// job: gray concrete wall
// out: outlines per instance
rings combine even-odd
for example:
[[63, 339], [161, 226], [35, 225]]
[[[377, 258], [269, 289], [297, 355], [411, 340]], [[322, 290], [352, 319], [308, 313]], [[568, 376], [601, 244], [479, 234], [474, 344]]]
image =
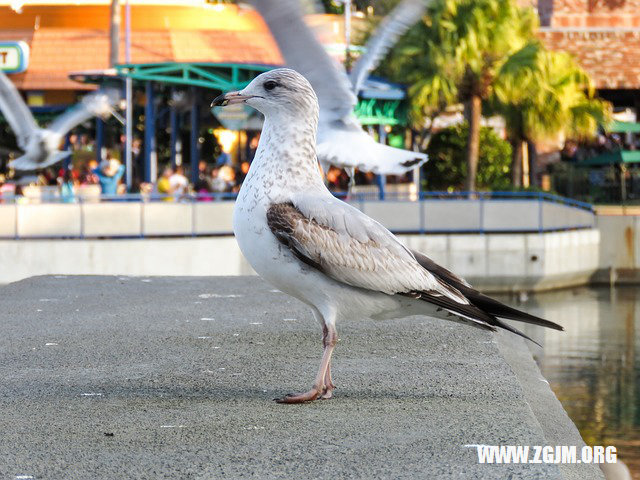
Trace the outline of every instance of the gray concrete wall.
[[599, 255], [600, 233], [594, 229], [586, 229], [564, 232], [553, 232], [541, 234], [432, 235], [400, 235], [401, 239], [411, 248], [426, 253], [437, 262], [466, 278], [475, 286], [486, 291], [502, 292], [513, 291], [537, 291], [588, 283], [592, 275], [597, 271], [599, 264]]
[[594, 278], [594, 282], [599, 283], [630, 284], [640, 284], [640, 215], [610, 215], [602, 214], [597, 216], [597, 226], [600, 232], [601, 239], [600, 252], [600, 267]]
[[[187, 275], [191, 276], [242, 275], [253, 272], [243, 257], [234, 238], [230, 236], [208, 237], [124, 239], [72, 239], [0, 240], [0, 283], [6, 283], [37, 275], [56, 274], [130, 275]], [[586, 283], [598, 268], [599, 234], [596, 229], [539, 234], [435, 235], [400, 235], [401, 240], [411, 248], [424, 252], [438, 262], [467, 278], [478, 287], [490, 291], [539, 290]]]

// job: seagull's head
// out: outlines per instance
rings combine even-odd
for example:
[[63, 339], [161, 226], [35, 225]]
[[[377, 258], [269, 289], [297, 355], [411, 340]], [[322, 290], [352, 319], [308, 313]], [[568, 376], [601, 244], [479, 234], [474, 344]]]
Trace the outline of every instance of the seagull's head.
[[263, 113], [266, 117], [283, 115], [295, 117], [303, 116], [313, 118], [318, 116], [318, 101], [315, 93], [311, 85], [306, 78], [294, 70], [283, 68], [279, 68], [260, 74], [246, 87], [242, 90], [223, 94], [214, 99], [211, 106], [223, 106], [240, 103], [244, 103]]

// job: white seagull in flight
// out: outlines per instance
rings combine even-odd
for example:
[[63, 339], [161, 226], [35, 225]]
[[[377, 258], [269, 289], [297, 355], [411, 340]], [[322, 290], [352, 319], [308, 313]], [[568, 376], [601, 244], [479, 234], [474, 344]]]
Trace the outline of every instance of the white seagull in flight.
[[59, 116], [46, 128], [40, 128], [36, 123], [32, 114], [12, 82], [7, 77], [4, 73], [0, 72], [0, 111], [14, 132], [19, 147], [24, 151], [23, 155], [9, 163], [10, 168], [32, 171], [50, 166], [68, 157], [72, 152], [59, 150], [59, 146], [67, 133], [76, 126], [95, 116], [105, 117], [112, 114], [121, 121], [113, 108], [120, 98], [119, 90], [113, 88], [100, 90], [85, 96], [80, 103]]
[[320, 367], [311, 390], [277, 399], [283, 403], [296, 403], [331, 397], [334, 387], [331, 376], [331, 356], [337, 340], [336, 322], [342, 318], [396, 318], [419, 314], [443, 318], [491, 331], [499, 327], [526, 336], [497, 317], [502, 317], [562, 330], [561, 326], [507, 306], [476, 291], [466, 282], [420, 253], [410, 250], [382, 225], [348, 204], [334, 197], [326, 187], [316, 164], [316, 137], [319, 107], [315, 92], [306, 78], [291, 69], [277, 69], [259, 75], [243, 90], [220, 95], [211, 106], [243, 102], [264, 114], [265, 120], [256, 155], [236, 200], [233, 216], [233, 229], [240, 248], [255, 271], [282, 291], [299, 299], [311, 307], [314, 315], [322, 326], [324, 350]]
[[353, 112], [357, 99], [357, 95], [368, 75], [378, 64], [380, 60], [398, 38], [420, 19], [426, 8], [426, 0], [405, 0], [384, 20], [366, 45], [366, 51], [355, 64], [349, 78], [343, 68], [328, 55], [304, 21], [298, 0], [248, 0], [262, 16], [275, 39], [288, 67], [296, 70], [307, 78], [317, 94], [320, 107], [317, 152], [318, 159], [326, 174], [329, 164], [346, 169], [352, 178], [355, 169], [378, 174], [403, 174], [423, 164], [428, 159], [426, 154], [395, 148], [378, 143], [364, 131]]

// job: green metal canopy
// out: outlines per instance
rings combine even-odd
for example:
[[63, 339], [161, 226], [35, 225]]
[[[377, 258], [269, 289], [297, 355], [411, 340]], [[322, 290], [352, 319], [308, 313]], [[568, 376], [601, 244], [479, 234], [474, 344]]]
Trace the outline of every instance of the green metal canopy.
[[167, 62], [165, 63], [135, 64], [121, 64], [116, 66], [119, 75], [142, 81], [150, 81], [174, 84], [190, 85], [224, 91], [231, 90], [237, 90], [243, 88], [259, 74], [274, 68], [274, 66], [249, 64], [205, 63], [181, 63]]
[[612, 133], [640, 133], [640, 123], [636, 122], [613, 121], [607, 128], [607, 132]]
[[633, 151], [621, 150], [619, 151], [602, 153], [602, 154], [592, 157], [580, 162], [578, 166], [604, 166], [622, 164], [640, 163], [640, 151]]
[[[172, 84], [191, 85], [223, 91], [236, 90], [242, 89], [258, 75], [276, 67], [272, 65], [245, 64], [239, 63], [183, 63], [165, 62], [163, 63], [137, 64], [120, 64], [115, 67], [119, 76], [128, 77], [140, 81], [149, 81]], [[389, 100], [378, 98], [366, 98], [358, 100], [355, 113], [362, 125], [405, 125], [407, 120], [406, 105], [400, 100]]]

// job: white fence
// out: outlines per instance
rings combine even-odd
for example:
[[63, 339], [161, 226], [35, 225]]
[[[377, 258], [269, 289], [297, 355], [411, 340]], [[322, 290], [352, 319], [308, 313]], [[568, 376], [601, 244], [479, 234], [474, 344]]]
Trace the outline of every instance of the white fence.
[[[127, 196], [102, 202], [60, 203], [23, 203], [16, 201], [0, 204], [0, 238], [26, 239], [31, 238], [118, 238], [227, 235], [232, 233], [231, 217], [234, 203], [228, 200], [202, 201], [144, 201], [139, 197]], [[437, 198], [430, 196], [418, 201], [402, 200], [355, 200], [352, 204], [393, 231], [406, 233], [537, 232], [592, 228], [595, 223], [594, 213], [587, 205], [558, 201], [556, 197], [538, 195], [531, 198], [522, 197], [476, 198]]]

